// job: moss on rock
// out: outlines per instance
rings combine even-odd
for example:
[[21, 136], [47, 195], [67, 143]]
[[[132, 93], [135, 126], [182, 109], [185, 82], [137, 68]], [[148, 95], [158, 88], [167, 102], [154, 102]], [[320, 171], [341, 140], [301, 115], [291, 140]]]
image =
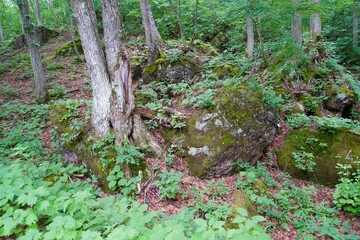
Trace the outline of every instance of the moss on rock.
[[218, 66], [214, 69], [216, 76], [220, 79], [222, 79], [226, 77], [234, 77], [238, 75], [240, 70], [240, 68], [236, 66], [228, 65], [230, 64], [226, 64], [224, 65]]
[[266, 146], [271, 142], [276, 130], [277, 119], [275, 110], [267, 107], [262, 100], [262, 95], [243, 86], [234, 89], [227, 89], [217, 96], [216, 105], [213, 109], [201, 111], [194, 115], [188, 120], [186, 129], [181, 131], [175, 130], [165, 130], [165, 137], [168, 142], [177, 146], [179, 155], [185, 158], [189, 165], [189, 170], [201, 178], [210, 177], [218, 177], [235, 173], [239, 170], [234, 164], [240, 162], [249, 162], [253, 164], [259, 159]]
[[[63, 56], [67, 56], [75, 54], [74, 45], [72, 41], [71, 41], [57, 48], [55, 55], [56, 57]], [[83, 52], [82, 44], [81, 43], [80, 39], [77, 39], [75, 42], [78, 50], [81, 55]]]
[[[335, 133], [332, 133], [324, 131], [315, 131], [308, 129], [302, 129], [291, 132], [286, 138], [284, 145], [276, 150], [279, 165], [281, 169], [286, 171], [294, 177], [301, 179], [311, 180], [318, 183], [329, 186], [333, 186], [338, 183], [339, 178], [338, 173], [340, 170], [336, 168], [337, 164], [350, 164], [355, 167], [354, 161], [359, 160], [360, 158], [360, 136], [353, 133], [345, 129], [339, 130]], [[316, 165], [313, 172], [309, 172], [299, 169], [295, 165], [295, 160], [292, 153], [300, 151], [313, 154]]]
[[142, 75], [144, 82], [148, 83], [156, 80], [158, 81], [176, 83], [184, 81], [191, 81], [199, 69], [199, 64], [196, 62], [194, 57], [184, 53], [182, 53], [174, 59], [170, 59], [170, 57], [163, 54], [163, 56], [155, 61], [152, 65], [148, 66], [143, 69]]

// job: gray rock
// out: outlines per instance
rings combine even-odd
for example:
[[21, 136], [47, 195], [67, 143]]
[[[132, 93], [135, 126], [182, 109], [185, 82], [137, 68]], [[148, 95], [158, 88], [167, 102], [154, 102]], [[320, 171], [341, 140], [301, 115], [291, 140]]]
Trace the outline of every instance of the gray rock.
[[276, 131], [278, 121], [277, 112], [272, 108], [266, 106], [262, 100], [262, 95], [245, 87], [239, 87], [230, 91], [225, 90], [217, 98], [217, 103], [215, 108], [211, 110], [203, 110], [192, 116], [187, 123], [187, 128], [181, 131], [171, 130], [167, 130], [165, 134], [166, 140], [175, 144], [178, 148], [177, 154], [182, 157], [188, 162], [190, 170], [200, 178], [207, 178], [218, 177], [235, 174], [240, 170], [236, 163], [244, 163], [248, 162], [254, 165], [261, 156], [266, 147], [271, 143]]
[[325, 107], [329, 110], [333, 111], [342, 112], [345, 108], [350, 106], [354, 103], [354, 99], [352, 97], [348, 96], [344, 93], [339, 93], [330, 99], [326, 102]]
[[182, 56], [175, 62], [170, 63], [169, 60], [163, 59], [159, 59], [152, 65], [148, 67], [144, 68], [142, 76], [145, 83], [148, 83], [154, 81], [168, 82], [172, 83], [187, 82], [191, 82], [194, 77], [199, 69], [199, 67], [194, 59], [187, 56]]

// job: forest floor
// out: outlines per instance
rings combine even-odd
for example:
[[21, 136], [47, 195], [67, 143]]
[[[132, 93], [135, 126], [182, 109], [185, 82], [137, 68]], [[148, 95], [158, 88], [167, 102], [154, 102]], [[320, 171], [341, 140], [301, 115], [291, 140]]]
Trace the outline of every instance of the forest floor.
[[[51, 40], [40, 48], [47, 69], [48, 89], [63, 89], [67, 98], [77, 100], [91, 100], [91, 85], [87, 68], [85, 63], [81, 62], [74, 62], [74, 56], [63, 57], [53, 57], [57, 48], [70, 40], [70, 35], [63, 31], [59, 36]], [[4, 70], [0, 77], [0, 85], [7, 88], [10, 93], [6, 95], [4, 92], [0, 94], [0, 104], [4, 103], [11, 100], [18, 100], [24, 103], [29, 104], [33, 103], [34, 99], [32, 75], [31, 66], [24, 64], [16, 64]], [[184, 192], [188, 191], [192, 187], [196, 187], [204, 191], [211, 184], [222, 181], [224, 185], [230, 189], [228, 193], [223, 195], [217, 200], [219, 204], [228, 202], [232, 202], [234, 193], [236, 189], [237, 176], [225, 177], [218, 179], [206, 180], [202, 180], [189, 173], [186, 170], [186, 163], [183, 159], [175, 157], [172, 169], [184, 173], [180, 185]], [[170, 200], [160, 199], [159, 187], [148, 183], [138, 198], [138, 202], [148, 204], [150, 210], [160, 210], [168, 214], [175, 214], [180, 213], [183, 206], [187, 206], [194, 200], [190, 194], [182, 199]], [[271, 178], [277, 182], [278, 186], [283, 186], [282, 180], [278, 177], [281, 172], [274, 157], [270, 158], [266, 156], [273, 156], [274, 148], [282, 144], [285, 137], [291, 130], [283, 124], [282, 129], [275, 138], [273, 144], [267, 148], [269, 153], [261, 160], [270, 174]], [[314, 203], [325, 202], [326, 205], [333, 206], [332, 197], [334, 189], [307, 181], [291, 179], [298, 188], [314, 186], [316, 189], [316, 195], [310, 200]], [[269, 220], [272, 231], [268, 233], [272, 238], [278, 240], [297, 239], [298, 235], [296, 229], [290, 223], [286, 229], [281, 227], [277, 220]], [[360, 223], [359, 218], [352, 216], [348, 213], [341, 211], [336, 217], [342, 222], [347, 221], [351, 224], [351, 229], [360, 239]], [[20, 56], [28, 53], [25, 49], [8, 52], [0, 57], [0, 65], [10, 60], [15, 56]], [[44, 145], [51, 148], [51, 132], [52, 126], [48, 123], [40, 137]], [[166, 164], [164, 159], [160, 159], [152, 158], [147, 160], [150, 165], [158, 164], [160, 170], [165, 169], [171, 170]], [[271, 196], [277, 194], [281, 189], [278, 187], [270, 187]], [[318, 239], [332, 239], [325, 237], [321, 237]], [[15, 90], [11, 95], [11, 89]], [[204, 199], [205, 202], [210, 199]]]

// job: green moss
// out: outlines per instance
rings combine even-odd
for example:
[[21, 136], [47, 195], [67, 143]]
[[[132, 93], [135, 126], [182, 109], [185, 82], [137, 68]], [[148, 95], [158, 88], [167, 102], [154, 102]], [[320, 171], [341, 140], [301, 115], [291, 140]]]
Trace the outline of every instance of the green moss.
[[137, 65], [141, 64], [141, 63], [143, 59], [143, 58], [144, 57], [140, 56], [133, 55], [133, 57], [132, 55], [130, 59], [131, 65], [132, 66]]
[[237, 76], [239, 72], [240, 68], [236, 66], [233, 66], [226, 64], [225, 65], [219, 66], [214, 69], [215, 73], [218, 78], [231, 77]]
[[195, 40], [193, 46], [193, 50], [203, 55], [210, 56], [218, 56], [219, 54], [215, 48], [210, 44], [204, 42], [200, 40]]
[[238, 225], [236, 224], [231, 223], [236, 216], [238, 216], [237, 208], [241, 208], [246, 210], [248, 213], [248, 217], [252, 217], [258, 214], [256, 210], [256, 208], [254, 204], [252, 204], [249, 198], [245, 192], [244, 190], [239, 189], [233, 194], [234, 199], [231, 204], [231, 206], [232, 212], [230, 216], [227, 220], [225, 224], [226, 228], [238, 228]]
[[[287, 136], [284, 145], [280, 148], [276, 150], [278, 161], [280, 168], [290, 173], [293, 177], [310, 180], [324, 185], [333, 186], [338, 183], [338, 175], [339, 169], [335, 168], [337, 164], [350, 164], [356, 167], [352, 162], [355, 160], [360, 158], [360, 144], [359, 146], [360, 136], [354, 134], [347, 130], [340, 130], [335, 133], [331, 133], [323, 131], [315, 131], [308, 129], [304, 129], [300, 130], [295, 130]], [[313, 154], [316, 165], [313, 173], [306, 172], [295, 167], [295, 161], [292, 156], [292, 153], [300, 150]], [[317, 143], [311, 144], [305, 143], [308, 138], [318, 139]], [[321, 147], [320, 143], [326, 144], [328, 147]], [[351, 158], [354, 160], [352, 161], [346, 160], [346, 158]]]
[[[68, 117], [66, 116], [73, 116], [70, 110], [62, 103], [56, 103], [49, 106], [50, 116], [50, 120], [59, 135], [66, 136], [77, 136], [73, 139], [66, 141], [64, 147], [69, 151], [75, 153], [81, 162], [86, 165], [87, 169], [98, 178], [98, 184], [105, 192], [109, 192], [108, 183], [106, 179], [108, 177], [111, 167], [106, 168], [102, 161], [102, 157], [98, 155], [98, 150], [91, 149], [92, 146], [102, 140], [95, 136], [89, 131], [90, 127], [89, 124], [83, 124], [79, 130], [69, 128], [72, 122], [72, 121], [80, 116]], [[130, 166], [131, 171], [134, 176], [138, 176], [140, 171], [142, 176], [142, 180], [145, 181], [149, 178], [150, 174], [146, 161], [140, 161], [140, 165], [134, 165]], [[114, 146], [109, 148], [106, 153], [106, 159], [113, 159], [115, 160], [118, 154]]]
[[[55, 55], [57, 57], [62, 56], [66, 56], [70, 55], [75, 54], [74, 46], [72, 41], [71, 41], [57, 48]], [[82, 53], [83, 53], [83, 50], [82, 45], [80, 39], [78, 39], [75, 41], [79, 52]]]
[[342, 93], [346, 94], [346, 96], [353, 98], [355, 98], [355, 95], [353, 91], [344, 86], [340, 86], [338, 89], [338, 93]]
[[143, 74], [148, 74], [152, 76], [154, 76], [155, 75], [157, 70], [158, 70], [158, 66], [162, 64], [164, 61], [164, 59], [162, 58], [157, 59], [154, 63], [154, 64], [144, 68], [143, 70]]
[[[247, 141], [246, 133], [252, 134], [252, 132], [264, 131], [264, 122], [258, 120], [258, 116], [264, 116], [265, 109], [261, 94], [256, 92], [250, 91], [246, 86], [239, 86], [236, 88], [229, 88], [222, 91], [216, 98], [216, 106], [212, 109], [204, 110], [192, 115], [187, 123], [187, 128], [180, 131], [171, 129], [165, 130], [165, 138], [169, 143], [177, 145], [179, 150], [177, 154], [185, 158], [189, 165], [189, 170], [201, 178], [210, 177], [219, 162], [233, 161], [246, 162], [249, 157], [246, 153], [246, 148], [251, 148], [253, 143]], [[198, 126], [203, 124], [206, 124], [205, 130]], [[241, 146], [241, 151], [238, 147]]]

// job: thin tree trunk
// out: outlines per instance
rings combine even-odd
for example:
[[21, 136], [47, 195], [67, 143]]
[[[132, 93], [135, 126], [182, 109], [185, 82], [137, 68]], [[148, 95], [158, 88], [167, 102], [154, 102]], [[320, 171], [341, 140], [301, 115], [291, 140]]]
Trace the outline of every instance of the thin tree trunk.
[[194, 30], [193, 37], [192, 37], [190, 45], [192, 45], [197, 37], [198, 31], [198, 5], [199, 1], [197, 0], [196, 1], [195, 6], [195, 10], [194, 25]]
[[0, 42], [6, 41], [5, 40], [5, 39], [2, 26], [1, 21], [0, 24]]
[[142, 15], [142, 20], [145, 32], [146, 43], [148, 47], [149, 50], [148, 55], [148, 65], [152, 65], [155, 61], [160, 55], [160, 47], [162, 40], [160, 35], [155, 24], [155, 22], [152, 14], [151, 7], [149, 0], [140, 0], [140, 3]]
[[[310, 33], [312, 38], [314, 39], [321, 35], [321, 20], [319, 12], [316, 9], [315, 12], [311, 15], [310, 22]], [[321, 0], [309, 0], [313, 3], [317, 5], [318, 8]]]
[[180, 31], [181, 38], [183, 47], [186, 48], [186, 43], [185, 36], [183, 28], [183, 26], [181, 18], [181, 0], [178, 0], [178, 12], [176, 9], [173, 4], [172, 0], [168, 0], [173, 12], [174, 12], [175, 16], [177, 17]]
[[248, 59], [253, 57], [254, 47], [254, 28], [253, 21], [250, 15], [246, 17], [247, 33], [247, 47], [246, 51]]
[[30, 14], [29, 9], [28, 0], [17, 0], [18, 5], [21, 13], [22, 22], [23, 22], [25, 36], [28, 44], [30, 55], [32, 67], [34, 73], [35, 85], [36, 100], [40, 103], [44, 103], [46, 100], [46, 80], [44, 71], [41, 59], [38, 43], [38, 37], [33, 25]]
[[[291, 32], [293, 40], [300, 44], [301, 46], [302, 42], [302, 19], [301, 15], [297, 12], [295, 11], [292, 18], [291, 28]], [[296, 5], [302, 0], [292, 0], [292, 4], [295, 5]]]
[[353, 47], [354, 49], [358, 47], [359, 45], [358, 46], [359, 24], [359, 2], [358, 0], [354, 0], [353, 18]]
[[41, 13], [40, 9], [39, 0], [35, 0], [35, 13], [38, 27], [39, 26], [43, 25], [42, 24], [41, 22], [41, 18], [40, 11]]
[[53, 0], [48, 0], [49, 4], [50, 5], [53, 12], [57, 20], [59, 19], [59, 16], [55, 7]]
[[70, 33], [74, 49], [75, 53], [78, 58], [80, 58], [80, 54], [76, 43], [75, 32], [74, 21], [73, 21], [74, 19], [72, 7], [70, 0], [67, 0], [68, 8], [69, 6], [69, 10], [70, 22], [69, 20]]

